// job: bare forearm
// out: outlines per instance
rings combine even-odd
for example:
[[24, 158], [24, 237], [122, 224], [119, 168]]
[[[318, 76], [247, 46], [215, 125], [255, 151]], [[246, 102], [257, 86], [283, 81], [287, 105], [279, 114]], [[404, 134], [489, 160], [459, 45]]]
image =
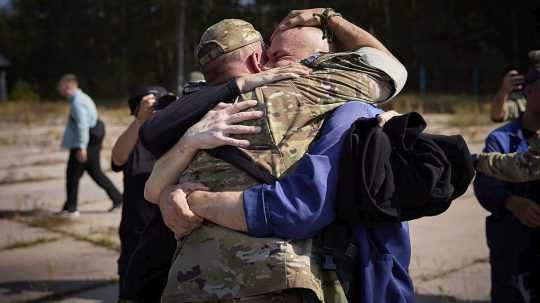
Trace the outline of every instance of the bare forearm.
[[130, 154], [137, 143], [138, 139], [138, 134], [140, 126], [140, 122], [138, 120], [134, 119], [130, 124], [126, 130], [121, 134], [115, 143], [113, 147], [111, 157], [114, 164], [120, 166], [126, 163], [129, 158]]
[[183, 139], [180, 139], [179, 142], [157, 161], [154, 166], [151, 174], [145, 185], [145, 199], [154, 203], [158, 203], [161, 192], [166, 187], [177, 183], [178, 179], [183, 172], [189, 165], [197, 153], [197, 149], [191, 148], [187, 145]]
[[243, 232], [247, 232], [247, 226], [243, 204], [242, 192], [212, 192], [194, 191], [188, 198], [188, 203], [193, 213], [209, 221], [227, 228]]
[[508, 99], [508, 94], [500, 90], [499, 91], [493, 98], [491, 104], [491, 119], [496, 122], [501, 121], [504, 119], [505, 111], [504, 106]]
[[382, 51], [392, 56], [393, 56], [390, 52], [381, 42], [368, 32], [359, 27], [340, 16], [335, 16], [328, 21], [328, 25], [334, 34], [338, 42], [345, 50], [350, 51], [358, 49], [362, 47], [372, 47]]

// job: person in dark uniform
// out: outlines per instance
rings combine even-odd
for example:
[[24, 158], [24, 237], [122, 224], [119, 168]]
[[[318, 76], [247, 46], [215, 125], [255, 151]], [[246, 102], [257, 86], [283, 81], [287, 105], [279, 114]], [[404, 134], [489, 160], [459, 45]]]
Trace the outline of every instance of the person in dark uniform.
[[[139, 128], [154, 112], [159, 106], [163, 107], [172, 100], [176, 100], [176, 96], [168, 95], [166, 90], [162, 87], [156, 86], [150, 86], [143, 89], [128, 100], [131, 114], [135, 117], [128, 127], [120, 136], [115, 143], [112, 152], [112, 169], [117, 172], [122, 171], [124, 175], [124, 189], [122, 213], [119, 231], [121, 250], [118, 261], [119, 287], [119, 298], [125, 297], [130, 291], [125, 282], [130, 260], [140, 240], [142, 233], [151, 221], [157, 217], [157, 225], [162, 220], [158, 207], [144, 200], [144, 187], [154, 165], [155, 159], [139, 142]], [[174, 243], [174, 238], [171, 234], [171, 242]]]

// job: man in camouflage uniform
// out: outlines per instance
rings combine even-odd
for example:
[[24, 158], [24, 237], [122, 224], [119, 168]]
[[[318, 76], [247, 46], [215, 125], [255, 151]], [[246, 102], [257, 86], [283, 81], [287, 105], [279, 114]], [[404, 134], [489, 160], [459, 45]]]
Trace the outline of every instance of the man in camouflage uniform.
[[[511, 153], [507, 154], [495, 153], [482, 153], [476, 156], [476, 167], [478, 171], [505, 181], [512, 182], [526, 182], [540, 179], [540, 142], [539, 133], [529, 139], [529, 150], [524, 153]], [[524, 79], [527, 85], [533, 84], [540, 73], [540, 50], [537, 50], [529, 52], [529, 57], [531, 61], [531, 67], [525, 78], [518, 76], [507, 75], [503, 81], [502, 90], [506, 87], [512, 87], [518, 89], [522, 88]], [[526, 108], [526, 97], [521, 91], [512, 93], [519, 94], [519, 98], [514, 99], [510, 98], [508, 101], [504, 102], [503, 113], [499, 115], [492, 110], [492, 119], [494, 116], [502, 116], [504, 121], [521, 117]], [[497, 102], [502, 102], [495, 97], [493, 103], [493, 110]], [[500, 91], [497, 95], [502, 95]], [[510, 82], [514, 83], [513, 87]]]
[[[388, 53], [377, 40], [370, 36], [356, 47], [369, 46], [357, 52], [313, 56], [304, 62], [315, 69], [311, 75], [262, 87], [250, 93], [242, 95], [241, 99], [257, 99], [257, 108], [266, 113], [256, 124], [262, 130], [259, 135], [250, 137], [250, 145], [242, 150], [246, 155], [277, 177], [282, 175], [302, 156], [320, 128], [325, 114], [348, 100], [362, 100], [370, 102], [383, 102], [397, 94], [404, 84], [406, 73], [403, 67]], [[293, 241], [274, 238], [254, 238], [231, 229], [246, 231], [245, 224], [234, 225], [230, 220], [222, 226], [206, 223], [183, 239], [169, 277], [169, 282], [163, 296], [165, 302], [181, 301], [200, 302], [222, 299], [241, 298], [255, 302], [265, 302], [284, 296], [286, 302], [302, 302], [299, 296], [300, 291], [282, 292], [297, 289], [309, 290], [318, 300], [323, 301], [320, 270], [311, 239]], [[258, 182], [228, 163], [211, 157], [204, 153], [196, 154], [189, 152], [195, 157], [181, 176], [181, 181], [200, 182], [214, 191], [227, 190], [242, 190]], [[241, 31], [233, 30], [231, 26], [246, 25], [241, 22], [225, 20], [209, 28], [202, 37], [198, 50], [199, 60], [210, 82], [224, 81], [223, 73], [213, 76], [222, 66], [212, 66], [212, 61], [234, 50], [235, 39], [230, 39]], [[159, 161], [152, 175], [166, 180], [165, 185], [172, 184], [186, 167], [187, 163], [179, 163], [175, 158], [186, 156], [186, 140], [181, 139], [176, 146]], [[321, 40], [322, 34], [313, 29], [306, 29], [308, 38], [296, 29], [284, 35], [284, 39], [308, 40], [314, 36]], [[151, 178], [146, 187], [164, 187]], [[170, 196], [171, 191], [165, 191], [159, 204]], [[178, 150], [183, 151], [183, 156], [179, 156]], [[396, 67], [399, 71], [396, 77]]]

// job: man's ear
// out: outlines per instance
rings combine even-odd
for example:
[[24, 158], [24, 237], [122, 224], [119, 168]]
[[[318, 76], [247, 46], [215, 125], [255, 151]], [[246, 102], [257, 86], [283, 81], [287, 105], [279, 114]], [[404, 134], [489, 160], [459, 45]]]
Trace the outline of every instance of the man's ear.
[[263, 67], [261, 63], [261, 54], [257, 52], [253, 52], [247, 59], [247, 65], [250, 72], [254, 73], [258, 73], [262, 71], [263, 69]]

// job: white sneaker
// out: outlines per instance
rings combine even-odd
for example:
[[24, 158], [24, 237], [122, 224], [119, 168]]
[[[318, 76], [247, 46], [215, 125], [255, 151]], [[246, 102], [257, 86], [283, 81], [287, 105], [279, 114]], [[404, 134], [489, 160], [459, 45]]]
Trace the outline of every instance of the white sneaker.
[[80, 216], [80, 212], [78, 211], [72, 211], [64, 210], [60, 212], [59, 211], [58, 215], [64, 218], [70, 218], [68, 219], [76, 218]]

